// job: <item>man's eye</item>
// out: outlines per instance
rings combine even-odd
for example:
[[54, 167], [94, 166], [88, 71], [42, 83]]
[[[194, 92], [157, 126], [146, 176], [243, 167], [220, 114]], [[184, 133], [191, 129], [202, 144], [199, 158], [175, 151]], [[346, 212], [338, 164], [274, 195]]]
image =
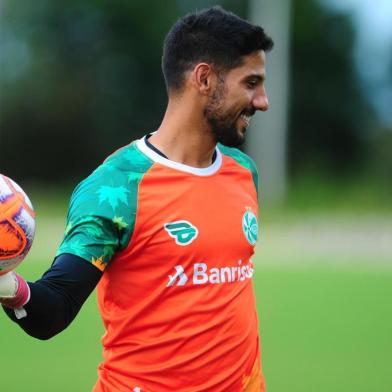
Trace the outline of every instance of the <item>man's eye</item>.
[[247, 85], [249, 88], [253, 88], [256, 87], [257, 83], [257, 81], [253, 80], [249, 80], [248, 82], [247, 80]]

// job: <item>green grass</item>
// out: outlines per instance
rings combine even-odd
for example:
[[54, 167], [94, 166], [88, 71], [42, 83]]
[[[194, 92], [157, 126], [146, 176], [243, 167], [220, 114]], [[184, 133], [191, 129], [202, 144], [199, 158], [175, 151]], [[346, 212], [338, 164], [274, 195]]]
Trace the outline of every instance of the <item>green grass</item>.
[[381, 392], [391, 391], [390, 370], [392, 355], [392, 304], [390, 300], [392, 293], [392, 271], [376, 272], [356, 272], [355, 267], [338, 270], [317, 268], [282, 268], [260, 268], [256, 282], [260, 310], [264, 369], [271, 392], [293, 391], [344, 392], [376, 391]]
[[[315, 267], [282, 267], [264, 266], [259, 258], [255, 280], [261, 325], [264, 370], [271, 392], [304, 391], [333, 392], [391, 391], [390, 366], [392, 362], [392, 271], [356, 271], [355, 267], [334, 269]], [[96, 307], [95, 298], [90, 299], [72, 325], [64, 332], [52, 340], [43, 342], [30, 338], [8, 320], [4, 314], [0, 315], [2, 353], [0, 357], [0, 367], [3, 373], [1, 390], [9, 392], [30, 391], [45, 391], [90, 391], [96, 379], [96, 367], [101, 358], [99, 340], [103, 330]], [[26, 276], [37, 275], [40, 264], [31, 260], [22, 270]]]

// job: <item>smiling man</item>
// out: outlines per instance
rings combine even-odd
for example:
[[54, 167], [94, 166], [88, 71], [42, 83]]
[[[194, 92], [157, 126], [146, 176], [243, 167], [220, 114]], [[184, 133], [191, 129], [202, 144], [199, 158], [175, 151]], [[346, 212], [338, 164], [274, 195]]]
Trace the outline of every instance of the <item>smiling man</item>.
[[[94, 392], [181, 392], [206, 391], [215, 392], [266, 391], [261, 368], [258, 323], [252, 279], [254, 268], [252, 257], [258, 236], [257, 171], [251, 159], [235, 148], [243, 142], [252, 115], [258, 110], [268, 110], [268, 101], [264, 87], [265, 73], [265, 52], [272, 48], [272, 41], [262, 29], [218, 7], [185, 16], [176, 22], [166, 37], [163, 56], [163, 68], [169, 99], [166, 112], [159, 129], [114, 153], [74, 190], [70, 205], [66, 233], [52, 266], [38, 282], [26, 283], [19, 275], [12, 273], [12, 285], [0, 276], [0, 292], [7, 314], [29, 334], [41, 339], [48, 339], [63, 330], [73, 319], [90, 293], [98, 286], [99, 306], [106, 330], [102, 340], [104, 361], [99, 368], [99, 376]], [[18, 320], [13, 309], [23, 304], [26, 315]]]

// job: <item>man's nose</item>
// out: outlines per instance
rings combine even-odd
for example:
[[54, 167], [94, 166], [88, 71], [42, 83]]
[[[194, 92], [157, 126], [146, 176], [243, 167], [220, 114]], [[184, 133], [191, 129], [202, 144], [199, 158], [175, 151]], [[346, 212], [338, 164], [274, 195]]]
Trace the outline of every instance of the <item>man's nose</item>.
[[269, 107], [269, 102], [268, 97], [265, 90], [263, 88], [263, 91], [257, 94], [254, 98], [253, 102], [253, 106], [256, 110], [267, 111]]

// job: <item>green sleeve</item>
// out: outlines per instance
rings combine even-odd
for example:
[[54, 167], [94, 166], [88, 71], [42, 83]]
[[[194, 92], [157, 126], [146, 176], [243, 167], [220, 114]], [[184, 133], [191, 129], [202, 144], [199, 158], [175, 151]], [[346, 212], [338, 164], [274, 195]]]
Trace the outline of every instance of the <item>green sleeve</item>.
[[258, 171], [255, 163], [249, 156], [238, 149], [229, 147], [219, 144], [218, 146], [221, 152], [226, 155], [236, 160], [239, 164], [247, 169], [251, 172], [254, 184], [258, 195], [259, 195], [259, 180]]
[[126, 248], [131, 238], [134, 226], [137, 207], [137, 198], [138, 188], [141, 178], [152, 163], [144, 160], [132, 146], [110, 158], [77, 186], [71, 197], [64, 238], [56, 254], [70, 253], [80, 257], [92, 263], [100, 270], [104, 270], [115, 253]]

